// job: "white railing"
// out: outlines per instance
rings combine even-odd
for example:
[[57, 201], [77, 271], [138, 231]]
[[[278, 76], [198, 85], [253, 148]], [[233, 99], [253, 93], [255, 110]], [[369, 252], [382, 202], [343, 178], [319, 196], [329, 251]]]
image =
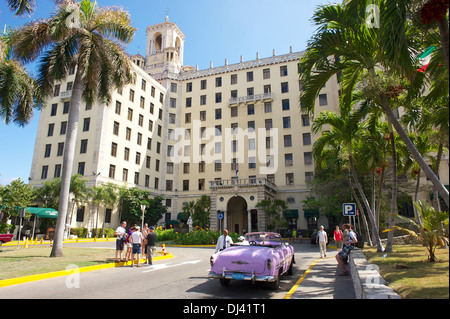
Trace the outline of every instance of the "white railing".
[[276, 189], [276, 185], [272, 182], [270, 181], [266, 178], [258, 178], [254, 177], [256, 178], [236, 179], [222, 180], [218, 180], [210, 181], [209, 184], [210, 188], [231, 188], [236, 186], [241, 187], [250, 187], [264, 185], [269, 187], [275, 190]]
[[238, 97], [229, 99], [228, 104], [228, 105], [253, 102], [268, 100], [273, 100], [273, 93], [262, 93], [264, 94], [259, 94], [248, 96]]
[[60, 93], [60, 99], [70, 99], [72, 96], [72, 90], [68, 90], [70, 91], [65, 91]]

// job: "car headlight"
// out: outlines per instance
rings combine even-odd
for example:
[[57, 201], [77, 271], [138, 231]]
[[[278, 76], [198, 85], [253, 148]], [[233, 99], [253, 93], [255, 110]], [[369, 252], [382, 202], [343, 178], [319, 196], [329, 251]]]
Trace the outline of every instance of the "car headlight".
[[212, 267], [214, 263], [214, 259], [212, 255], [210, 258], [210, 264]]
[[270, 269], [272, 268], [272, 263], [271, 259], [268, 259], [267, 262], [267, 269], [271, 270]]

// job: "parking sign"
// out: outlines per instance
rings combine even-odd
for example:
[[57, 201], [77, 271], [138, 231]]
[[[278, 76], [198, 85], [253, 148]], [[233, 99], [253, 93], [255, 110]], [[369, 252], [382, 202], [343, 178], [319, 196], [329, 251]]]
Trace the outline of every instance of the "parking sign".
[[343, 206], [343, 215], [346, 216], [356, 216], [356, 204], [354, 203], [344, 203]]

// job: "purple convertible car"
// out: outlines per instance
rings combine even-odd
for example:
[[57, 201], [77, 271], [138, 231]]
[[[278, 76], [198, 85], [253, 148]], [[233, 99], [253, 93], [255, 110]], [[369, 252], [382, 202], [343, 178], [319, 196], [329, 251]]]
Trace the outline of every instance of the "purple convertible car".
[[211, 270], [208, 277], [220, 279], [220, 283], [224, 286], [228, 286], [231, 279], [238, 280], [246, 280], [254, 282], [260, 281], [269, 283], [271, 288], [275, 290], [279, 287], [280, 276], [284, 274], [292, 274], [294, 259], [294, 250], [292, 246], [286, 243], [283, 243], [280, 234], [269, 232], [246, 233], [244, 242], [236, 244], [211, 256]]

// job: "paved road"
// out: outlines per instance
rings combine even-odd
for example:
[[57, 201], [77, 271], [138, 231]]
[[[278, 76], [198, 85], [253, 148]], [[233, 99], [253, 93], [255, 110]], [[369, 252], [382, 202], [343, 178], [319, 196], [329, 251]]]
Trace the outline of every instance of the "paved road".
[[[296, 299], [333, 299], [340, 298], [351, 299], [355, 298], [350, 277], [337, 277], [338, 266], [334, 258], [319, 259], [318, 247], [308, 243], [298, 244], [294, 244], [296, 264], [293, 275], [283, 277], [278, 291], [270, 290], [265, 283], [252, 284], [248, 282], [232, 281], [229, 287], [225, 288], [220, 285], [218, 280], [207, 278], [210, 267], [209, 260], [214, 248], [192, 248], [168, 247], [167, 250], [173, 254], [175, 258], [158, 261], [154, 266], [132, 267], [120, 267], [88, 272], [70, 276], [49, 279], [12, 286], [0, 288], [0, 299], [12, 298], [47, 299], [83, 299], [87, 298], [122, 299], [228, 299], [281, 299], [285, 298]], [[115, 242], [103, 242], [101, 243], [82, 243], [77, 245], [113, 248]], [[336, 251], [329, 251], [330, 257], [334, 257]], [[308, 269], [307, 275], [302, 277]]]

